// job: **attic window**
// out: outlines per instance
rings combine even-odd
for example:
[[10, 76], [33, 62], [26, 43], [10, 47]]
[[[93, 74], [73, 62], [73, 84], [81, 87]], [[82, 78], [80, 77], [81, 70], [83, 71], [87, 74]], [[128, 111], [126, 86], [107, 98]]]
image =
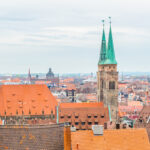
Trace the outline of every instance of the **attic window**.
[[7, 100], [8, 104], [10, 101], [11, 100]]
[[88, 125], [92, 125], [92, 122], [88, 122]]
[[32, 106], [32, 108], [36, 108], [36, 106]]
[[80, 122], [75, 122], [75, 125], [78, 125], [79, 123]]
[[15, 96], [17, 94], [13, 93], [12, 96]]
[[35, 102], [35, 100], [30, 100], [33, 102]]
[[80, 123], [83, 125], [85, 125], [85, 122]]
[[49, 100], [46, 99], [43, 101], [47, 102]]
[[44, 110], [42, 110], [42, 115], [44, 115]]
[[65, 118], [63, 117], [65, 116], [61, 116], [61, 119]]
[[95, 122], [95, 125], [98, 125], [98, 122]]
[[53, 114], [53, 110], [51, 110], [51, 114]]
[[41, 94], [42, 93], [38, 93], [39, 97]]
[[29, 115], [31, 115], [31, 111], [29, 109]]
[[101, 115], [101, 118], [104, 118], [104, 115]]

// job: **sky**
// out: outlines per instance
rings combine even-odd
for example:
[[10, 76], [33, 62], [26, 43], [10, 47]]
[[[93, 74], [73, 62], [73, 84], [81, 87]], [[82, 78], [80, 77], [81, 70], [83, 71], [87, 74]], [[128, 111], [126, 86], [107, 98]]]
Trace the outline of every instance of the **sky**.
[[118, 72], [134, 72], [138, 71], [143, 72], [150, 72], [150, 8], [149, 10], [150, 0], [0, 0], [0, 74], [5, 73], [28, 73], [29, 67], [32, 73], [46, 73], [50, 66], [55, 73], [85, 73], [96, 72], [100, 52], [102, 32], [102, 24], [101, 20], [105, 18], [105, 27], [106, 37], [108, 40], [109, 24], [108, 16], [112, 16], [112, 28], [115, 52], [118, 65]]

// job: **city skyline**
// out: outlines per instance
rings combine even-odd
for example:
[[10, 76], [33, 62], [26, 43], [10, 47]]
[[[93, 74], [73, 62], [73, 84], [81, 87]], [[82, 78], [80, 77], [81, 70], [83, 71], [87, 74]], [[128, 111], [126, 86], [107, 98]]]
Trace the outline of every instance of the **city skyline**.
[[[150, 28], [149, 30], [150, 21], [147, 19], [150, 12], [149, 7], [150, 2], [148, 0], [138, 1], [133, 0], [133, 1], [126, 0], [121, 1], [117, 0], [111, 1], [112, 0], [100, 1], [97, 0], [91, 1], [78, 1], [73, 2], [68, 0], [60, 1], [40, 0], [36, 1], [30, 0], [25, 1], [13, 0], [14, 1], [7, 0], [2, 2], [0, 7], [1, 11], [0, 18], [0, 50], [1, 54], [0, 61], [0, 67], [1, 69], [0, 74], [7, 73], [27, 73], [30, 67], [31, 72], [47, 72], [48, 68], [51, 67], [55, 73], [83, 73], [96, 72], [98, 63], [101, 43], [102, 31], [102, 25], [101, 20], [105, 18], [105, 25], [106, 39], [108, 43], [109, 19], [108, 21], [108, 16], [112, 16], [112, 28], [114, 45], [119, 72], [134, 72], [138, 71], [145, 72], [149, 72], [148, 67], [150, 62], [149, 57], [150, 53], [148, 49], [150, 46], [149, 39]], [[132, 10], [134, 5], [134, 11]]]

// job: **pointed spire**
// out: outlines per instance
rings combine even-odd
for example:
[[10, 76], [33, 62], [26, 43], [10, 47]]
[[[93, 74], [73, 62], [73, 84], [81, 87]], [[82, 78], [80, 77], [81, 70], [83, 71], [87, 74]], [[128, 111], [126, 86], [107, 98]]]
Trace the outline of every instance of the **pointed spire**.
[[29, 67], [28, 75], [28, 79], [31, 80], [31, 76], [30, 69]]
[[102, 20], [103, 24], [103, 29], [102, 38], [101, 47], [99, 61], [98, 63], [99, 65], [104, 64], [104, 63], [106, 59], [106, 42], [105, 35], [104, 24], [104, 20]]
[[111, 17], [109, 17], [110, 21], [110, 25], [109, 36], [108, 41], [107, 54], [106, 55], [107, 59], [106, 64], [117, 64], [117, 62], [115, 58], [115, 53], [114, 49], [113, 40], [111, 26]]

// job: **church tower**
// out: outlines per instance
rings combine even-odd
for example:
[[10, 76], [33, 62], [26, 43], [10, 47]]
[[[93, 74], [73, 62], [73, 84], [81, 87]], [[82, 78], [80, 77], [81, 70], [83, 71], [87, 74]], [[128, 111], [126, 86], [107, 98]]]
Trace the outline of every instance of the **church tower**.
[[118, 108], [118, 77], [117, 66], [117, 62], [115, 58], [115, 53], [113, 44], [113, 40], [111, 26], [111, 22], [110, 20], [110, 25], [108, 42], [107, 49], [106, 47], [106, 43], [104, 27], [104, 20], [103, 23], [103, 27], [102, 40], [100, 54], [98, 65], [97, 79], [98, 87], [97, 93], [98, 101], [99, 102], [103, 102], [105, 107], [106, 105], [109, 109], [110, 116], [110, 120], [115, 121], [117, 120]]

